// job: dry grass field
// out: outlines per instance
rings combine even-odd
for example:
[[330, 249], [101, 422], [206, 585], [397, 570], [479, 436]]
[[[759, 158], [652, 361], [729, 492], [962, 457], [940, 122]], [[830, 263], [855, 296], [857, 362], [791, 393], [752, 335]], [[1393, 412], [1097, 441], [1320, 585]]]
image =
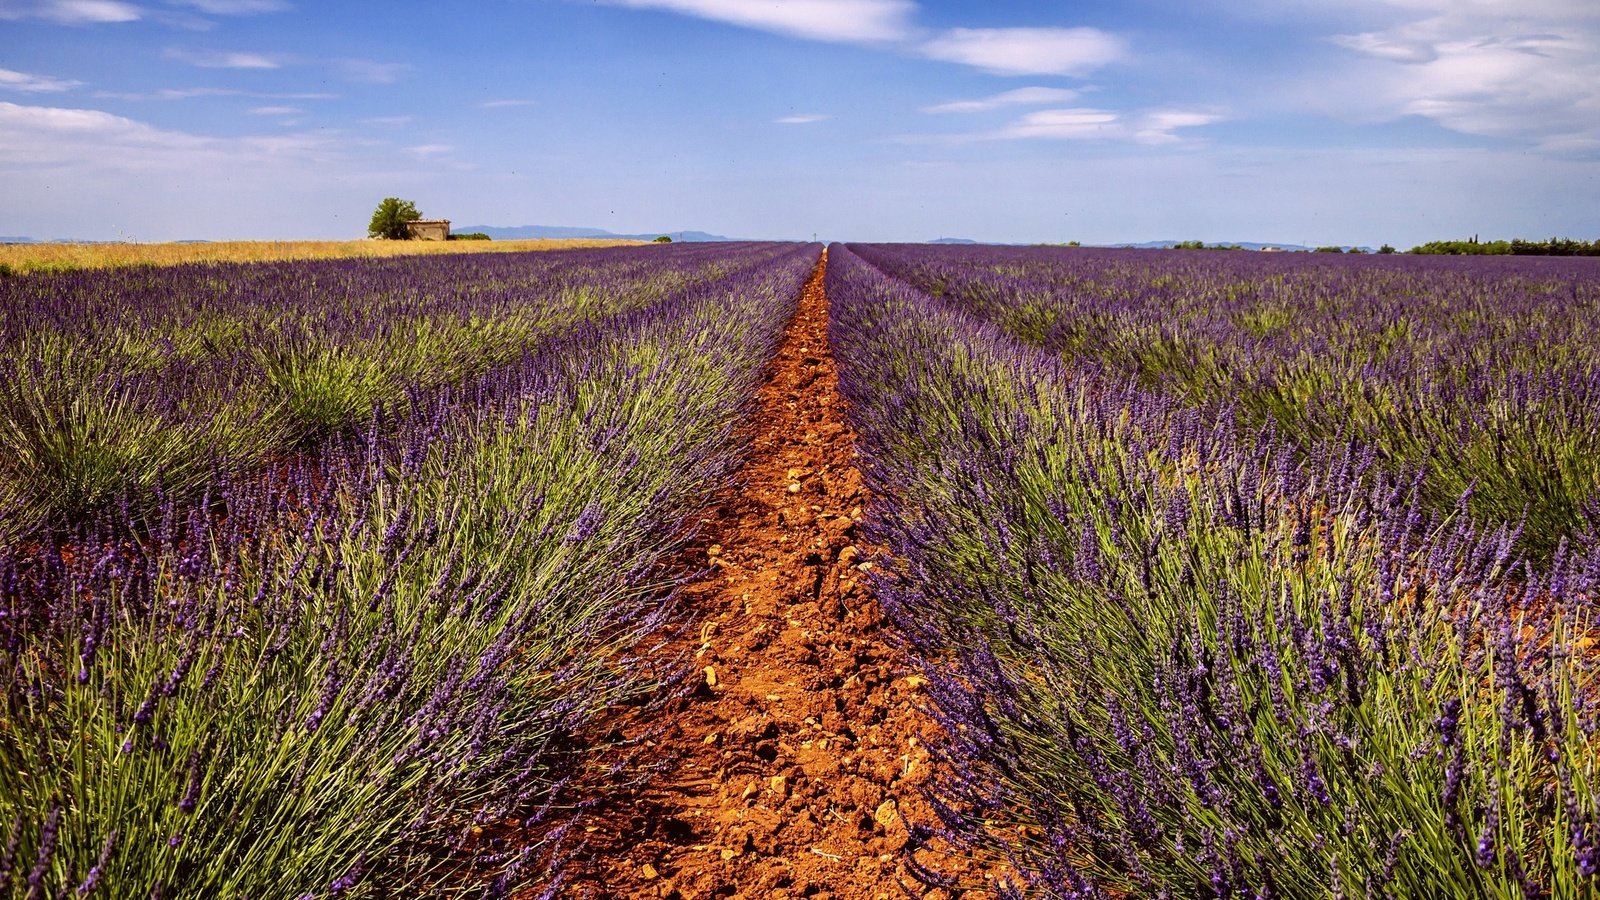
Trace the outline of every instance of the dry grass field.
[[506, 252], [585, 248], [641, 244], [637, 241], [592, 239], [480, 241], [390, 241], [363, 239], [343, 241], [251, 241], [196, 243], [13, 244], [0, 246], [0, 265], [16, 272], [78, 268], [98, 268], [134, 265], [164, 265], [201, 262], [231, 262], [329, 258], [380, 257], [417, 254]]

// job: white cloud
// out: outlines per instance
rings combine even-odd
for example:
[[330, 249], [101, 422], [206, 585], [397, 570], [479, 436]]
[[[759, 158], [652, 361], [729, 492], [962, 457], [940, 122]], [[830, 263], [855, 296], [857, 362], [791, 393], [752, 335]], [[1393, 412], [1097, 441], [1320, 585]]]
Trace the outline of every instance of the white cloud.
[[387, 84], [396, 82], [412, 68], [406, 63], [388, 63], [356, 58], [334, 60], [334, 66], [347, 78], [353, 81], [374, 84]]
[[253, 115], [268, 116], [284, 116], [301, 114], [305, 111], [300, 108], [292, 106], [262, 106], [250, 109], [249, 113]]
[[235, 89], [203, 87], [195, 88], [168, 88], [145, 92], [96, 91], [91, 94], [96, 98], [126, 100], [134, 101], [141, 100], [182, 100], [206, 97], [233, 96], [242, 96], [245, 92]]
[[235, 165], [265, 162], [270, 159], [325, 160], [337, 154], [335, 139], [325, 135], [289, 135], [216, 138], [157, 128], [146, 123], [102, 111], [89, 109], [28, 106], [0, 101], [0, 167], [13, 172], [18, 168], [64, 169], [90, 169], [101, 171], [158, 170], [180, 171], [200, 164]]
[[249, 15], [282, 11], [289, 8], [289, 4], [283, 0], [168, 0], [171, 3], [196, 9], [201, 12], [216, 15]]
[[1030, 113], [1000, 131], [992, 133], [989, 137], [1004, 139], [1041, 138], [1062, 139], [1088, 139], [1120, 136], [1123, 132], [1122, 114], [1115, 111], [1089, 108], [1065, 108], [1042, 110]]
[[408, 147], [404, 149], [406, 153], [418, 159], [428, 160], [451, 155], [455, 150], [454, 144], [434, 143]]
[[1225, 117], [1217, 113], [1194, 110], [1158, 109], [1127, 112], [1089, 107], [1068, 107], [1032, 111], [1002, 127], [987, 131], [932, 135], [909, 135], [893, 139], [901, 143], [926, 144], [930, 143], [957, 144], [987, 141], [1036, 140], [1100, 141], [1130, 142], [1153, 145], [1175, 143], [1182, 140], [1179, 130], [1199, 127], [1223, 121]]
[[165, 128], [98, 110], [28, 106], [0, 102], [0, 195], [7, 198], [4, 218], [16, 225], [16, 233], [79, 238], [159, 239], [360, 236], [376, 199], [394, 193], [428, 199], [419, 186], [438, 169], [424, 166], [386, 145], [336, 130], [287, 130], [236, 136], [215, 136]]
[[0, 88], [30, 93], [59, 92], [81, 86], [81, 82], [31, 74], [0, 68]]
[[772, 121], [776, 124], [796, 125], [817, 123], [826, 120], [829, 116], [817, 114], [797, 114], [777, 118]]
[[281, 66], [280, 58], [261, 53], [232, 51], [200, 51], [170, 48], [164, 52], [164, 57], [184, 62], [203, 68], [252, 69], [275, 69]]
[[497, 100], [485, 101], [478, 104], [479, 108], [484, 109], [494, 109], [522, 107], [532, 105], [535, 101], [524, 99], [501, 99]]
[[968, 113], [983, 112], [1007, 107], [1071, 102], [1079, 96], [1079, 91], [1067, 89], [1043, 87], [1025, 87], [978, 99], [954, 101], [923, 108], [924, 113]]
[[1141, 113], [1131, 119], [1129, 123], [1133, 139], [1141, 143], [1152, 144], [1173, 143], [1183, 139], [1174, 132], [1180, 129], [1201, 127], [1223, 121], [1224, 117], [1218, 114], [1195, 111], [1175, 110], [1154, 110]]
[[912, 35], [910, 19], [917, 6], [910, 0], [750, 0], [605, 0], [613, 5], [639, 9], [659, 9], [771, 32], [815, 40], [842, 42], [890, 42], [904, 40]]
[[142, 18], [142, 11], [138, 6], [117, 0], [30, 0], [0, 0], [0, 20], [17, 20], [35, 18], [62, 24], [73, 25], [129, 22]]
[[1600, 26], [1600, 4], [1542, 0], [1512, 6], [1480, 0], [1446, 3], [1441, 0], [1396, 0], [1397, 9], [1422, 13], [1425, 17], [1384, 29], [1331, 36], [1330, 41], [1357, 54], [1340, 79], [1327, 82], [1321, 102], [1333, 111], [1355, 119], [1381, 120], [1420, 115], [1456, 132], [1524, 141], [1554, 154], [1591, 153], [1600, 140]]
[[392, 127], [399, 127], [409, 124], [413, 121], [413, 117], [409, 115], [397, 115], [395, 116], [381, 116], [364, 118], [360, 120], [362, 124]]
[[1433, 46], [1425, 42], [1399, 39], [1369, 32], [1357, 34], [1336, 35], [1330, 39], [1335, 44], [1375, 58], [1404, 63], [1426, 63], [1437, 59], [1438, 54]]
[[1057, 75], [1080, 76], [1127, 56], [1126, 42], [1122, 38], [1094, 28], [1021, 27], [1017, 28], [954, 28], [923, 44], [920, 52], [931, 58], [973, 66], [999, 75]]
[[254, 99], [300, 101], [337, 99], [339, 95], [325, 92], [258, 92], [229, 88], [195, 87], [191, 88], [166, 88], [148, 92], [129, 92], [95, 91], [90, 95], [99, 98], [135, 101], [158, 100], [172, 101], [212, 97], [246, 97]]

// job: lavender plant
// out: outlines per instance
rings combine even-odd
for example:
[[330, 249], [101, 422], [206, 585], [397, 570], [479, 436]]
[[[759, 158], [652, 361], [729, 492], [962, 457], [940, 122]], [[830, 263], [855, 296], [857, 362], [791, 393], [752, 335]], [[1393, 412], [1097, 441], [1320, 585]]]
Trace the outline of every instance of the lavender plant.
[[869, 525], [893, 569], [877, 589], [929, 676], [947, 774], [931, 794], [950, 838], [1009, 860], [1022, 877], [1007, 892], [1016, 897], [1592, 897], [1600, 864], [1595, 732], [1596, 662], [1590, 648], [1600, 560], [1561, 550], [1541, 568], [1519, 561], [1511, 528], [1479, 525], [1460, 507], [1440, 512], [1424, 502], [1422, 473], [1388, 465], [1373, 448], [1348, 440], [1294, 441], [1273, 423], [1252, 429], [1229, 407], [1206, 408], [1020, 343], [999, 329], [882, 274], [842, 246], [830, 250], [831, 331], [872, 487], [883, 499]]
[[1470, 490], [1468, 509], [1489, 527], [1523, 524], [1518, 548], [1547, 561], [1564, 539], [1593, 545], [1600, 529], [1600, 356], [1600, 267], [1587, 260], [1453, 260], [1016, 248], [947, 248], [880, 245], [861, 248], [873, 263], [996, 324], [1017, 338], [1207, 405], [1230, 404], [1250, 427], [1273, 421], [1287, 437], [1309, 443], [1347, 436], [1367, 442], [1386, 464], [1424, 470], [1423, 496], [1432, 509], [1449, 510]]
[[576, 740], [607, 705], [656, 696], [679, 672], [634, 655], [676, 615], [662, 561], [683, 544], [689, 521], [743, 452], [734, 431], [818, 248], [770, 247], [762, 270], [737, 267], [607, 323], [582, 325], [515, 362], [434, 392], [412, 389], [408, 403], [263, 475], [222, 471], [198, 499], [167, 493], [150, 523], [127, 522], [117, 505], [42, 549], [13, 544], [0, 551], [0, 661], [7, 684], [0, 716], [0, 820], [10, 842], [0, 863], [0, 892], [24, 896], [394, 896], [430, 891], [476, 892], [499, 896], [529, 885], [558, 894], [580, 814], [593, 800], [570, 787], [581, 773], [618, 762]]
[[438, 387], [516, 360], [549, 336], [579, 323], [622, 313], [771, 260], [781, 251], [768, 244], [675, 249], [645, 255], [613, 250], [408, 259], [130, 269], [23, 276], [0, 284], [0, 501], [23, 507], [0, 525], [0, 540], [50, 520], [81, 515], [116, 495], [154, 489], [195, 492], [219, 469], [240, 469], [366, 422], [376, 408], [401, 402], [409, 389]]
[[780, 248], [748, 246], [687, 247], [659, 254], [600, 253], [520, 254], [485, 265], [463, 258], [421, 261], [146, 267], [103, 272], [78, 271], [10, 280], [0, 288], [0, 541], [17, 538], [44, 525], [62, 526], [118, 495], [142, 508], [156, 490], [194, 494], [218, 471], [245, 470], [305, 448], [338, 429], [360, 425], [381, 405], [403, 402], [406, 393], [514, 362], [560, 328], [617, 314], [771, 258]]

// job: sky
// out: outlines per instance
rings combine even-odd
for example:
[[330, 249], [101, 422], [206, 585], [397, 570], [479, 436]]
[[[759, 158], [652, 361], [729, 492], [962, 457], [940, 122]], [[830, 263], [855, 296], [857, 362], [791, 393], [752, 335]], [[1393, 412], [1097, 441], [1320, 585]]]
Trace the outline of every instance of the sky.
[[696, 229], [740, 238], [911, 241], [956, 237], [998, 242], [1262, 241], [1408, 247], [1428, 240], [1471, 236], [1600, 238], [1600, 0], [1129, 0], [1113, 3], [1006, 0], [495, 0], [365, 3], [295, 0], [0, 0], [0, 235], [129, 241], [363, 237], [373, 209], [387, 195], [413, 200], [424, 215], [463, 225], [566, 225], [632, 232]]

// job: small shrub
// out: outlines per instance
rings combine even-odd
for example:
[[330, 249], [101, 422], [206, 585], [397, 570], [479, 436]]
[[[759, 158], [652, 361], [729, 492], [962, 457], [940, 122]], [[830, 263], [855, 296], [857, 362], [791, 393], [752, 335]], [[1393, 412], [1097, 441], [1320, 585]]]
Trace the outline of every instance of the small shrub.
[[672, 243], [672, 238], [667, 235], [661, 235], [654, 239], [654, 243]]
[[488, 234], [479, 232], [471, 232], [469, 233], [454, 233], [449, 235], [447, 240], [454, 241], [488, 241], [492, 239]]

